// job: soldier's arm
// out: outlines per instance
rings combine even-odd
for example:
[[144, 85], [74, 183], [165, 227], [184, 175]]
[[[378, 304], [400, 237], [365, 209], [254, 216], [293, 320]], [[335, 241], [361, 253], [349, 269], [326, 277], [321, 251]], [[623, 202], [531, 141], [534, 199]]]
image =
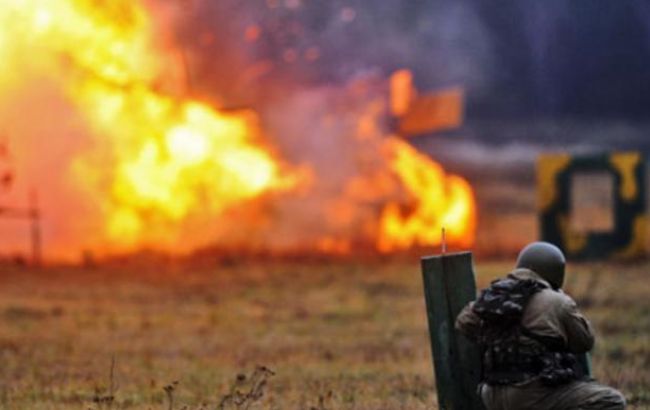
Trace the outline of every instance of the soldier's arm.
[[475, 302], [471, 302], [466, 305], [456, 318], [455, 328], [470, 340], [473, 341], [477, 341], [479, 334], [481, 326], [481, 319], [473, 312], [472, 307]]
[[564, 332], [567, 338], [567, 346], [570, 351], [574, 353], [581, 353], [589, 351], [593, 348], [594, 342], [594, 337], [592, 328], [588, 320], [578, 311], [576, 303], [569, 296], [565, 295], [566, 297], [563, 303], [561, 321]]

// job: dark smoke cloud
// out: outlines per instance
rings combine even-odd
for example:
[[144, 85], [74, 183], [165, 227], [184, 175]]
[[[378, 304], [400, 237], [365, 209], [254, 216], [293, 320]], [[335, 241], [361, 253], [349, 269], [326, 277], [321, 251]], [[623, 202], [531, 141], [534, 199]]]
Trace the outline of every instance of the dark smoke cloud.
[[[228, 105], [252, 105], [262, 111], [290, 93], [313, 87], [342, 85], [357, 77], [371, 75], [387, 76], [396, 69], [405, 67], [413, 70], [417, 86], [423, 91], [456, 84], [465, 88], [467, 98], [466, 129], [460, 134], [495, 144], [521, 126], [510, 127], [508, 123], [535, 122], [536, 133], [521, 132], [514, 139], [535, 141], [550, 134], [573, 145], [582, 144], [586, 138], [582, 133], [574, 133], [570, 124], [592, 122], [617, 124], [626, 123], [625, 132], [615, 135], [618, 141], [637, 141], [635, 136], [649, 119], [647, 108], [650, 104], [650, 19], [650, 7], [641, 1], [627, 0], [586, 4], [567, 0], [504, 0], [496, 3], [473, 0], [402, 1], [398, 0], [248, 0], [194, 0], [179, 21], [179, 35], [188, 56], [188, 68], [195, 92]], [[504, 124], [503, 132], [481, 131], [486, 122], [492, 130], [495, 123]], [[632, 143], [623, 143], [627, 147], [644, 148]], [[602, 142], [602, 131], [599, 136], [592, 146]]]
[[[566, 0], [504, 0], [497, 3], [474, 0], [405, 0], [248, 0], [194, 0], [181, 22], [180, 36], [192, 56], [194, 74], [203, 88], [229, 94], [231, 100], [241, 99], [247, 92], [252, 102], [260, 92], [285, 79], [290, 86], [345, 82], [361, 72], [378, 71], [385, 75], [397, 68], [406, 67], [413, 69], [418, 86], [426, 89], [450, 85], [463, 85], [468, 91], [470, 113], [474, 117], [501, 118], [550, 116], [599, 118], [603, 117], [642, 120], [648, 117], [645, 109], [650, 103], [650, 72], [646, 69], [650, 56], [650, 8], [644, 1], [630, 0], [585, 3]], [[247, 42], [245, 32], [252, 26], [259, 27], [259, 38]]]
[[282, 89], [347, 83], [350, 79], [368, 72], [378, 72], [386, 76], [396, 69], [407, 67], [413, 70], [418, 85], [424, 89], [461, 84], [476, 95], [484, 95], [491, 71], [490, 37], [472, 6], [461, 2], [436, 2], [389, 0], [339, 0], [327, 1], [305, 0], [259, 0], [245, 1], [231, 0], [209, 1], [193, 1], [193, 7], [181, 24], [180, 35], [192, 59], [191, 67], [195, 81], [204, 92], [224, 94], [231, 101], [258, 104], [261, 96], [278, 87]]

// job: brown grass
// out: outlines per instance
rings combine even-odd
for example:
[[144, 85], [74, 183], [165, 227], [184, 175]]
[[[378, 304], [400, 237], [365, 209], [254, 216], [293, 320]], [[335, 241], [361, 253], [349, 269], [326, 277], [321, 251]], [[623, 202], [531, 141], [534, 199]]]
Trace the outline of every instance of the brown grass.
[[[265, 264], [259, 263], [232, 263], [227, 266], [201, 267], [164, 266], [159, 269], [126, 267], [85, 269], [55, 268], [39, 271], [5, 269], [0, 281], [0, 409], [167, 409], [172, 402], [173, 409], [200, 409], [235, 408], [237, 394], [251, 394], [247, 409], [434, 409], [435, 394], [418, 260], [408, 263]], [[650, 407], [650, 285], [646, 266], [587, 265], [577, 267], [567, 282], [567, 291], [581, 303], [599, 333], [593, 366], [598, 378], [623, 390], [634, 408]], [[508, 264], [479, 264], [479, 284], [486, 285], [491, 278], [506, 272]], [[236, 383], [248, 381], [259, 364], [274, 370], [257, 390]], [[242, 381], [237, 378], [240, 373], [249, 374]]]

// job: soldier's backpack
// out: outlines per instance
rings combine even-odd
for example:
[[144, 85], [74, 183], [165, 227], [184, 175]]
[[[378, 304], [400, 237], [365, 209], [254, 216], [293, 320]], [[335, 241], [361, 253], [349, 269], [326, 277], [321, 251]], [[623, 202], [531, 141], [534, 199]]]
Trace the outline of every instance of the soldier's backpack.
[[488, 324], [502, 329], [514, 326], [519, 324], [525, 308], [530, 298], [536, 293], [548, 287], [542, 283], [532, 279], [519, 279], [509, 274], [506, 278], [493, 281], [490, 286], [482, 292], [477, 300], [474, 304], [472, 309], [480, 318]]
[[[472, 308], [483, 321], [479, 342], [483, 347], [483, 366], [484, 380], [491, 384], [507, 385], [524, 381], [537, 376], [542, 383], [548, 386], [557, 386], [582, 377], [577, 368], [577, 363], [573, 354], [566, 352], [552, 340], [532, 334], [521, 325], [522, 315], [531, 297], [548, 286], [533, 279], [520, 279], [508, 274], [506, 278], [493, 281], [490, 286], [482, 292]], [[539, 342], [540, 350], [521, 347], [519, 343], [519, 335], [524, 335]]]

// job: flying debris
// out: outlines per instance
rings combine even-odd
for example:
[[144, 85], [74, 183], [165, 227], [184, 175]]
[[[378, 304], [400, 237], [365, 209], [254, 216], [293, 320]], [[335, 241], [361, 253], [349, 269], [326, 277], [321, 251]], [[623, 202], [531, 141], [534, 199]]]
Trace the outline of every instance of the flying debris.
[[396, 131], [401, 135], [409, 137], [457, 128], [461, 126], [463, 121], [464, 91], [460, 86], [420, 95], [413, 84], [413, 78], [410, 71], [403, 69], [395, 72], [391, 77], [390, 83], [391, 93], [391, 113], [396, 119]]

